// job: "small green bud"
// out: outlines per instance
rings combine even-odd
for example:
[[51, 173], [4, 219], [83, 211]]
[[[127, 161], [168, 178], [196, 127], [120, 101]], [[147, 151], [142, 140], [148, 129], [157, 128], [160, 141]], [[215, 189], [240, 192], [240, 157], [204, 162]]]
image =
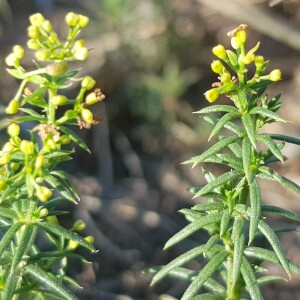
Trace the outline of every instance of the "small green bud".
[[6, 188], [7, 184], [6, 181], [2, 180], [0, 180], [0, 191], [2, 191]]
[[84, 238], [88, 243], [93, 244], [94, 242], [94, 237], [92, 236], [88, 236]]
[[247, 35], [245, 30], [238, 30], [235, 35], [236, 39], [238, 44], [240, 45], [245, 43], [247, 38]]
[[34, 39], [29, 39], [27, 42], [27, 46], [29, 49], [36, 50], [41, 48], [38, 42]]
[[40, 61], [45, 61], [49, 59], [51, 55], [51, 51], [47, 49], [43, 49], [36, 51], [35, 54], [36, 59]]
[[40, 156], [37, 156], [35, 163], [35, 169], [37, 170], [41, 168], [42, 168], [42, 167], [44, 164], [46, 160], [44, 156], [42, 155], [38, 155]]
[[72, 119], [77, 118], [77, 113], [73, 110], [67, 110], [64, 115], [68, 120]]
[[263, 66], [265, 61], [263, 56], [258, 55], [256, 56], [255, 57], [254, 63], [257, 69], [260, 70]]
[[43, 202], [44, 202], [48, 200], [52, 195], [52, 191], [48, 188], [44, 186], [41, 186], [36, 189], [36, 195], [42, 203]]
[[79, 22], [79, 15], [78, 15], [73, 12], [70, 12], [66, 15], [65, 20], [67, 24], [68, 25], [72, 27], [77, 25]]
[[74, 231], [81, 231], [85, 229], [86, 227], [86, 223], [82, 220], [77, 220], [73, 226]]
[[62, 137], [61, 135], [59, 142], [64, 145], [65, 145], [69, 144], [72, 140], [69, 136], [65, 135], [63, 135]]
[[275, 82], [276, 81], [282, 80], [281, 79], [281, 71], [278, 69], [276, 69], [272, 71], [271, 72], [269, 75], [270, 80]]
[[219, 96], [219, 92], [217, 88], [212, 88], [214, 89], [211, 89], [204, 93], [205, 97], [208, 100], [206, 101], [213, 102], [217, 100]]
[[18, 59], [15, 53], [10, 53], [5, 59], [6, 66], [7, 65], [11, 67], [12, 67], [17, 65], [19, 60]]
[[34, 151], [34, 143], [31, 141], [26, 140], [22, 140], [20, 145], [20, 149], [23, 153], [28, 154], [32, 154]]
[[2, 150], [4, 152], [10, 152], [15, 148], [12, 143], [8, 142], [7, 142], [3, 145]]
[[47, 216], [49, 212], [47, 208], [42, 208], [39, 213], [39, 217], [43, 217]]
[[51, 100], [52, 104], [55, 106], [59, 106], [64, 105], [67, 101], [67, 97], [63, 95], [56, 95], [52, 97]]
[[213, 54], [219, 58], [221, 59], [225, 59], [227, 58], [226, 51], [225, 47], [222, 45], [219, 45], [215, 46], [212, 50]]
[[246, 54], [242, 60], [242, 61], [244, 64], [248, 64], [252, 63], [255, 59], [255, 55], [253, 53], [250, 53]]
[[8, 114], [16, 114], [18, 112], [19, 108], [20, 105], [18, 100], [16, 99], [12, 99], [14, 100], [11, 100], [6, 108], [5, 112]]
[[29, 18], [31, 24], [35, 26], [41, 26], [45, 20], [44, 16], [40, 13], [36, 13], [32, 15]]
[[46, 66], [46, 73], [52, 76], [58, 76], [63, 74], [68, 70], [68, 66], [67, 62], [63, 61], [61, 61], [59, 62], [53, 63]]
[[226, 73], [223, 73], [220, 79], [220, 80], [223, 84], [231, 81], [231, 76], [229, 72], [224, 72]]
[[20, 126], [18, 124], [14, 123], [13, 123], [9, 125], [7, 129], [7, 131], [10, 137], [18, 136], [20, 133]]
[[74, 57], [78, 60], [82, 61], [86, 59], [88, 55], [88, 49], [86, 47], [83, 47], [79, 48], [75, 48], [74, 55]]
[[18, 45], [15, 45], [13, 48], [13, 52], [16, 56], [18, 60], [19, 59], [23, 58], [24, 54], [24, 50], [22, 46]]
[[45, 20], [42, 24], [42, 28], [47, 32], [49, 33], [54, 30], [53, 29], [51, 22], [49, 20]]
[[78, 246], [79, 245], [78, 242], [71, 240], [69, 240], [68, 245], [67, 244], [66, 250], [75, 250]]
[[4, 155], [0, 157], [0, 165], [3, 165], [9, 163], [11, 159], [11, 154], [8, 153], [4, 154]]
[[82, 119], [88, 124], [91, 124], [93, 121], [93, 116], [92, 112], [88, 109], [82, 109], [81, 114]]
[[11, 170], [15, 171], [19, 169], [18, 168], [20, 167], [20, 164], [13, 162], [11, 162], [10, 165]]
[[75, 42], [73, 48], [81, 48], [85, 46], [85, 43], [83, 39], [81, 39], [76, 41]]
[[81, 28], [82, 26], [82, 28], [87, 26], [89, 22], [89, 18], [83, 15], [79, 15], [79, 24]]
[[211, 67], [212, 71], [218, 74], [221, 74], [223, 70], [224, 66], [220, 60], [215, 60], [211, 63]]
[[92, 89], [95, 86], [96, 82], [91, 76], [85, 76], [82, 81], [81, 84], [82, 88], [84, 88], [88, 90]]
[[58, 36], [57, 38], [57, 33], [53, 31], [52, 31], [49, 36], [48, 39], [48, 41], [52, 44], [59, 43]]
[[91, 93], [86, 96], [85, 103], [88, 105], [92, 105], [98, 102], [99, 102], [99, 100], [95, 92], [93, 92]]
[[27, 33], [28, 37], [34, 39], [38, 39], [40, 35], [40, 32], [38, 27], [33, 25], [29, 26], [27, 29]]

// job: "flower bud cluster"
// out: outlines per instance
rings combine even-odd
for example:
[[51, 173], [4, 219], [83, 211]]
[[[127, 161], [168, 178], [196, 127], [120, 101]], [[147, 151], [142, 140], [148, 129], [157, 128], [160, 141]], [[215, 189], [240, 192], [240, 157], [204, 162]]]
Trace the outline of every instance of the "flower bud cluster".
[[[239, 89], [251, 88], [252, 85], [262, 80], [279, 81], [281, 78], [281, 72], [277, 69], [270, 72], [269, 75], [263, 75], [267, 66], [267, 63], [262, 55], [256, 55], [256, 51], [258, 50], [260, 43], [258, 43], [246, 53], [245, 47], [245, 43], [247, 39], [247, 35], [245, 30], [248, 26], [243, 24], [227, 34], [231, 37], [231, 45], [235, 52], [228, 50], [227, 51], [223, 45], [216, 45], [212, 50], [213, 54], [219, 59], [215, 60], [211, 63], [211, 68], [213, 72], [219, 75], [218, 79], [221, 80], [213, 84], [213, 88], [204, 93], [205, 98], [210, 102], [213, 102], [217, 100], [221, 94], [225, 94], [232, 99], [236, 99], [235, 95], [238, 94]], [[246, 75], [248, 72], [247, 66], [252, 63], [255, 65], [255, 75], [249, 81]], [[237, 74], [237, 77], [230, 75], [229, 68]]]

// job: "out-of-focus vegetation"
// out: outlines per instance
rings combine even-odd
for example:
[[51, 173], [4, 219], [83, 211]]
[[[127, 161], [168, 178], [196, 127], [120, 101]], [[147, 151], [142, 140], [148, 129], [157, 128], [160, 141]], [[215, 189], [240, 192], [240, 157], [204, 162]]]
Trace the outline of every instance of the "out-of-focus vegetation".
[[[163, 264], [177, 253], [163, 253], [159, 250], [166, 240], [180, 227], [177, 223], [184, 221], [177, 217], [176, 211], [185, 206], [191, 195], [183, 192], [187, 186], [198, 185], [198, 169], [191, 171], [178, 164], [187, 158], [200, 152], [196, 149], [208, 148], [206, 137], [208, 125], [191, 112], [202, 108], [204, 100], [203, 94], [213, 80], [209, 69], [212, 56], [210, 49], [216, 44], [225, 43], [224, 34], [239, 23], [247, 23], [252, 29], [253, 40], [249, 40], [249, 48], [264, 34], [264, 45], [261, 51], [274, 62], [271, 67], [280, 68], [283, 72], [282, 91], [287, 83], [291, 87], [285, 97], [287, 104], [283, 115], [299, 126], [297, 110], [300, 91], [296, 88], [299, 81], [299, 53], [294, 46], [299, 35], [300, 3], [295, 0], [224, 0], [218, 5], [219, 1], [201, 0], [42, 0], [0, 0], [0, 55], [4, 58], [13, 44], [25, 44], [26, 24], [30, 14], [38, 11], [54, 21], [54, 27], [63, 29], [63, 16], [70, 10], [88, 15], [90, 19], [89, 28], [85, 34], [86, 45], [91, 49], [90, 58], [83, 71], [94, 76], [107, 97], [106, 104], [100, 103], [93, 113], [103, 116], [103, 124], [95, 128], [89, 136], [84, 137], [91, 148], [96, 148], [96, 154], [88, 160], [82, 159], [69, 166], [76, 173], [84, 170], [86, 174], [79, 180], [75, 179], [83, 200], [74, 214], [87, 222], [87, 231], [95, 236], [95, 244], [102, 254], [93, 258], [95, 270], [86, 270], [79, 275], [90, 284], [90, 297], [97, 299], [115, 299], [121, 294], [134, 299], [158, 299], [158, 295], [166, 292], [176, 297], [184, 287], [177, 284], [168, 291], [164, 285], [148, 289], [149, 279], [140, 277], [141, 270], [154, 264]], [[7, 103], [12, 98], [16, 82], [7, 77], [2, 58], [0, 64], [0, 88], [1, 104]], [[85, 176], [100, 173], [97, 179]], [[263, 23], [271, 18], [274, 23]], [[293, 44], [286, 42], [292, 36]], [[298, 153], [291, 150], [297, 159]], [[69, 94], [74, 93], [71, 87]]]

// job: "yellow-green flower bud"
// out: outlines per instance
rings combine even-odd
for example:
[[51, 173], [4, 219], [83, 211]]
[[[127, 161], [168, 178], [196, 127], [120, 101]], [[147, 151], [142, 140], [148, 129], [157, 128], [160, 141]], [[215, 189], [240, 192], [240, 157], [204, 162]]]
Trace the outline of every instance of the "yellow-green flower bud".
[[29, 26], [27, 29], [27, 33], [28, 37], [34, 39], [38, 39], [40, 35], [40, 32], [38, 27], [33, 25]]
[[78, 15], [73, 12], [69, 12], [66, 16], [65, 19], [66, 23], [70, 26], [72, 27], [77, 25], [79, 22], [79, 15]]
[[13, 52], [16, 56], [18, 60], [19, 59], [23, 58], [24, 54], [24, 50], [22, 46], [18, 45], [15, 45], [13, 48]]
[[40, 61], [45, 61], [49, 59], [51, 54], [51, 51], [47, 49], [43, 49], [36, 51], [35, 54], [36, 59]]
[[95, 92], [93, 92], [91, 93], [86, 96], [85, 103], [88, 105], [92, 105], [98, 102], [99, 102], [99, 100]]
[[85, 76], [82, 81], [81, 84], [82, 88], [84, 88], [88, 90], [92, 89], [95, 86], [96, 82], [91, 76]]
[[51, 98], [51, 103], [55, 106], [59, 106], [64, 105], [67, 101], [67, 97], [63, 95], [56, 95]]
[[19, 108], [20, 105], [18, 100], [16, 99], [12, 99], [14, 100], [11, 100], [6, 108], [5, 112], [8, 114], [14, 114], [18, 112]]
[[4, 154], [4, 155], [0, 157], [0, 165], [3, 165], [9, 163], [11, 159], [11, 154], [8, 153]]
[[7, 142], [3, 145], [2, 150], [4, 152], [10, 152], [15, 148], [12, 143], [8, 142]]
[[0, 191], [3, 191], [6, 187], [7, 186], [6, 181], [2, 180], [0, 180]]
[[231, 45], [233, 49], [237, 49], [241, 46], [240, 45], [235, 36], [234, 35], [231, 39]]
[[66, 250], [75, 250], [78, 246], [79, 245], [78, 242], [71, 240], [69, 240], [68, 245], [67, 244]]
[[50, 37], [49, 35], [48, 40], [51, 44], [60, 43], [58, 37], [57, 38], [57, 33], [53, 31], [50, 33]]
[[221, 59], [225, 59], [227, 58], [226, 51], [225, 47], [222, 45], [219, 45], [215, 46], [212, 50], [213, 54], [219, 58]]
[[231, 81], [231, 76], [229, 72], [226, 72], [222, 74], [220, 80], [222, 83], [226, 83]]
[[205, 97], [208, 100], [206, 101], [213, 102], [217, 100], [219, 96], [219, 92], [217, 88], [212, 88], [214, 89], [211, 89], [204, 93]]
[[88, 236], [84, 238], [88, 243], [93, 244], [94, 242], [94, 237], [92, 236]]
[[48, 200], [52, 195], [52, 191], [48, 188], [44, 186], [41, 186], [36, 189], [36, 195], [42, 203], [43, 202], [44, 202]]
[[20, 145], [20, 149], [23, 153], [28, 154], [32, 154], [34, 151], [34, 143], [31, 141], [26, 140], [22, 140]]
[[218, 74], [221, 74], [223, 71], [224, 66], [220, 60], [215, 60], [211, 63], [211, 67], [212, 71]]
[[11, 161], [10, 166], [11, 170], [15, 171], [19, 169], [18, 168], [20, 167], [20, 164], [12, 162]]
[[257, 69], [260, 70], [263, 66], [265, 62], [264, 58], [265, 57], [259, 55], [255, 56], [255, 58], [254, 63]]
[[73, 119], [77, 117], [77, 113], [73, 110], [67, 110], [64, 115], [68, 120]]
[[45, 20], [42, 24], [42, 28], [47, 32], [49, 33], [54, 30], [53, 29], [51, 22], [49, 20]]
[[82, 28], [87, 26], [89, 22], [89, 18], [88, 17], [83, 15], [79, 15], [79, 24], [81, 28], [82, 26]]
[[91, 124], [93, 121], [93, 116], [92, 112], [88, 109], [82, 109], [81, 114], [82, 119], [88, 124]]
[[29, 49], [36, 50], [40, 48], [40, 46], [38, 42], [34, 39], [29, 39], [27, 42], [27, 46]]
[[46, 160], [44, 156], [42, 155], [38, 155], [40, 156], [37, 156], [35, 163], [35, 169], [37, 170], [41, 168], [42, 168], [42, 167], [44, 164]]
[[45, 19], [41, 13], [36, 13], [32, 15], [29, 18], [31, 24], [35, 26], [41, 26], [42, 24], [45, 20]]
[[15, 53], [10, 53], [5, 59], [5, 61], [6, 65], [11, 66], [9, 67], [16, 66], [16, 63], [17, 65], [19, 61]]
[[278, 69], [276, 69], [272, 71], [271, 72], [269, 75], [269, 79], [272, 81], [277, 81], [281, 80], [281, 71]]
[[245, 30], [238, 30], [235, 35], [236, 39], [238, 44], [240, 45], [245, 43], [247, 38], [247, 35]]
[[47, 208], [42, 208], [39, 213], [39, 217], [43, 217], [47, 216], [49, 212]]
[[13, 123], [9, 125], [7, 129], [7, 131], [10, 137], [14, 137], [19, 135], [20, 133], [20, 126], [18, 124], [14, 123]]
[[74, 55], [74, 57], [78, 60], [82, 61], [86, 59], [88, 55], [88, 49], [86, 47], [83, 47], [79, 48], [75, 48]]
[[81, 48], [85, 46], [85, 41], [82, 39], [75, 41], [73, 48]]
[[68, 70], [68, 66], [67, 62], [63, 61], [61, 61], [59, 62], [53, 63], [46, 66], [46, 73], [52, 76], [58, 76], [63, 74]]
[[74, 231], [81, 231], [85, 229], [86, 227], [86, 223], [82, 220], [78, 220], [74, 223], [73, 227]]
[[246, 54], [244, 58], [243, 57], [242, 61], [244, 64], [248, 64], [252, 63], [255, 59], [255, 55], [252, 53], [248, 53], [250, 54]]
[[65, 135], [63, 135], [62, 137], [61, 135], [59, 142], [64, 145], [65, 145], [69, 144], [72, 140], [69, 136]]

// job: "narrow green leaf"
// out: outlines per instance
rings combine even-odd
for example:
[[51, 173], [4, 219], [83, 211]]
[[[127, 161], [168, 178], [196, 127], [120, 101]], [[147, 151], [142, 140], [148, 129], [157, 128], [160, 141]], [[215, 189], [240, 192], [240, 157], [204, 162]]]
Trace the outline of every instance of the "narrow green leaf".
[[273, 140], [268, 134], [258, 134], [256, 137], [258, 141], [260, 141], [264, 143], [270, 150], [274, 156], [278, 158], [282, 163], [283, 161], [283, 156], [279, 148], [275, 142]]
[[258, 224], [258, 228], [267, 239], [271, 245], [279, 260], [281, 264], [289, 276], [290, 276], [290, 269], [289, 265], [288, 260], [284, 252], [276, 235], [272, 229], [267, 223], [262, 220], [260, 220]]
[[210, 113], [221, 112], [234, 113], [238, 113], [238, 109], [233, 106], [225, 105], [212, 105], [214, 106], [209, 106], [202, 109], [198, 111], [194, 112], [195, 113], [203, 114]]
[[235, 156], [226, 153], [224, 154], [216, 154], [211, 156], [203, 161], [204, 162], [216, 163], [223, 164], [230, 167], [231, 168], [236, 169], [242, 171], [243, 169], [242, 161]]
[[25, 268], [25, 272], [28, 273], [34, 277], [35, 277], [35, 279], [44, 284], [50, 289], [65, 299], [70, 300], [78, 300], [78, 298], [68, 289], [62, 285], [60, 279], [47, 272], [36, 266], [32, 265], [27, 265]]
[[233, 241], [239, 238], [239, 236], [241, 236], [244, 230], [244, 221], [242, 217], [238, 216], [239, 217], [235, 217], [234, 221], [233, 226], [231, 237], [231, 238]]
[[300, 145], [300, 139], [293, 137], [288, 136], [280, 134], [267, 134], [273, 139], [278, 140], [293, 144]]
[[256, 174], [259, 175], [257, 176], [263, 179], [274, 180], [278, 181], [279, 183], [285, 187], [289, 188], [294, 191], [298, 193], [300, 193], [300, 186], [295, 183], [287, 178], [283, 176], [281, 176], [276, 172], [272, 169], [268, 167], [264, 166], [263, 166], [259, 168], [260, 173]]
[[242, 145], [242, 158], [244, 170], [247, 180], [249, 184], [253, 181], [254, 177], [254, 174], [251, 167], [252, 161], [252, 146], [249, 138], [247, 137], [246, 136], [243, 140]]
[[78, 244], [92, 251], [96, 251], [93, 245], [89, 243], [82, 237], [77, 234], [70, 231], [59, 225], [50, 223], [48, 222], [36, 222], [35, 224], [46, 231], [50, 233], [54, 234], [58, 236], [62, 236], [62, 237], [73, 241], [78, 242]]
[[211, 258], [210, 260], [203, 268], [195, 278], [186, 290], [181, 299], [182, 300], [188, 300], [192, 299], [192, 297], [196, 296], [197, 293], [201, 288], [207, 279], [209, 279], [217, 270], [223, 262], [227, 259], [228, 255], [229, 255], [227, 251], [221, 251]]
[[271, 275], [267, 275], [269, 276], [264, 276], [257, 279], [257, 283], [261, 286], [262, 285], [267, 284], [271, 282], [287, 281], [285, 280], [287, 279], [281, 276]]
[[243, 254], [244, 251], [245, 239], [244, 229], [242, 227], [240, 234], [234, 241], [234, 251], [233, 255], [232, 274], [232, 281], [233, 285], [235, 285], [240, 276], [240, 272]]
[[207, 203], [197, 204], [191, 208], [194, 210], [201, 211], [219, 210], [222, 210], [227, 207], [226, 206], [223, 202], [209, 202]]
[[13, 219], [18, 219], [18, 214], [13, 210], [9, 208], [5, 207], [2, 205], [1, 204], [0, 212], [0, 216], [3, 217]]
[[25, 74], [23, 70], [19, 68], [17, 69], [12, 69], [6, 68], [6, 70], [9, 74], [18, 79], [23, 80], [25, 78]]
[[228, 147], [233, 153], [237, 158], [241, 158], [242, 156], [242, 150], [241, 146], [237, 143], [233, 143], [229, 145], [228, 146]]
[[223, 214], [223, 212], [218, 212], [216, 213], [209, 214], [205, 216], [204, 216], [200, 219], [192, 223], [191, 223], [178, 232], [172, 237], [168, 240], [163, 249], [167, 249], [183, 240], [197, 231], [206, 226], [217, 222], [220, 222]]
[[256, 180], [255, 180], [249, 185], [250, 199], [250, 219], [249, 236], [249, 240], [248, 245], [252, 242], [257, 231], [257, 228], [259, 220], [261, 216], [261, 197], [260, 188]]
[[[241, 137], [242, 136], [245, 134], [245, 131], [237, 125], [231, 122], [227, 122], [223, 127], [231, 131], [237, 135]], [[211, 124], [217, 125], [218, 119], [216, 118], [205, 116], [204, 119], [206, 121]]]
[[253, 107], [249, 112], [249, 114], [258, 114], [269, 118], [279, 122], [283, 122], [285, 123], [288, 122], [284, 119], [278, 116], [277, 114], [266, 108], [260, 107]]
[[153, 285], [160, 281], [165, 277], [174, 269], [181, 266], [194, 259], [198, 257], [206, 251], [208, 251], [210, 247], [214, 245], [219, 239], [220, 238], [216, 235], [215, 235], [204, 245], [199, 246], [194, 248], [179, 256], [175, 259], [166, 265], [161, 268], [155, 275], [152, 280], [151, 285]]
[[87, 146], [84, 142], [75, 132], [68, 128], [63, 126], [60, 126], [60, 130], [70, 137], [71, 139], [83, 149], [90, 153], [90, 151]]
[[45, 119], [47, 118], [43, 115], [41, 115], [34, 110], [35, 109], [25, 108], [20, 108], [20, 110], [29, 115], [37, 118]]
[[221, 175], [201, 188], [201, 190], [197, 192], [193, 198], [194, 198], [205, 195], [205, 194], [210, 192], [214, 190], [216, 188], [226, 183], [231, 182], [238, 178], [242, 176], [241, 172], [240, 172], [236, 170], [232, 170], [234, 171], [230, 171]]
[[1, 239], [0, 244], [0, 256], [2, 256], [4, 252], [9, 245], [9, 244], [13, 239], [14, 238], [16, 233], [20, 228], [23, 224], [22, 222], [18, 222], [14, 224], [9, 228]]
[[229, 226], [232, 216], [232, 214], [227, 210], [222, 212], [224, 213], [223, 214], [220, 225], [220, 237], [222, 237], [227, 230]]
[[207, 158], [215, 154], [219, 151], [223, 149], [230, 144], [234, 143], [235, 142], [241, 138], [237, 136], [230, 136], [221, 140], [215, 144], [210, 148], [204, 152], [200, 155], [192, 158], [185, 162], [183, 163], [185, 164], [192, 163], [193, 165], [193, 167], [202, 162]]
[[225, 124], [234, 119], [238, 118], [240, 115], [236, 108], [236, 112], [232, 113], [228, 113], [226, 114], [218, 120], [217, 124], [216, 124], [211, 133], [208, 140], [209, 140], [218, 133], [219, 133], [221, 129], [223, 129]]
[[279, 215], [292, 220], [300, 222], [300, 214], [286, 210], [282, 208], [276, 206], [268, 205], [262, 205], [262, 212], [267, 213], [269, 213]]
[[40, 117], [26, 116], [21, 116], [23, 117], [18, 117], [13, 119], [14, 122], [18, 123], [33, 122], [44, 123], [48, 120], [44, 117]]
[[252, 267], [251, 265], [245, 256], [243, 256], [242, 259], [241, 268], [241, 272], [245, 282], [247, 288], [250, 295], [252, 299], [259, 300], [263, 300], [263, 298], [258, 284]]
[[225, 299], [226, 295], [227, 294], [217, 294], [209, 293], [206, 293], [199, 295], [192, 298], [191, 300], [216, 300]]
[[255, 132], [254, 125], [253, 123], [252, 116], [248, 114], [246, 114], [241, 117], [241, 118], [245, 129], [249, 139], [254, 148], [256, 149]]

